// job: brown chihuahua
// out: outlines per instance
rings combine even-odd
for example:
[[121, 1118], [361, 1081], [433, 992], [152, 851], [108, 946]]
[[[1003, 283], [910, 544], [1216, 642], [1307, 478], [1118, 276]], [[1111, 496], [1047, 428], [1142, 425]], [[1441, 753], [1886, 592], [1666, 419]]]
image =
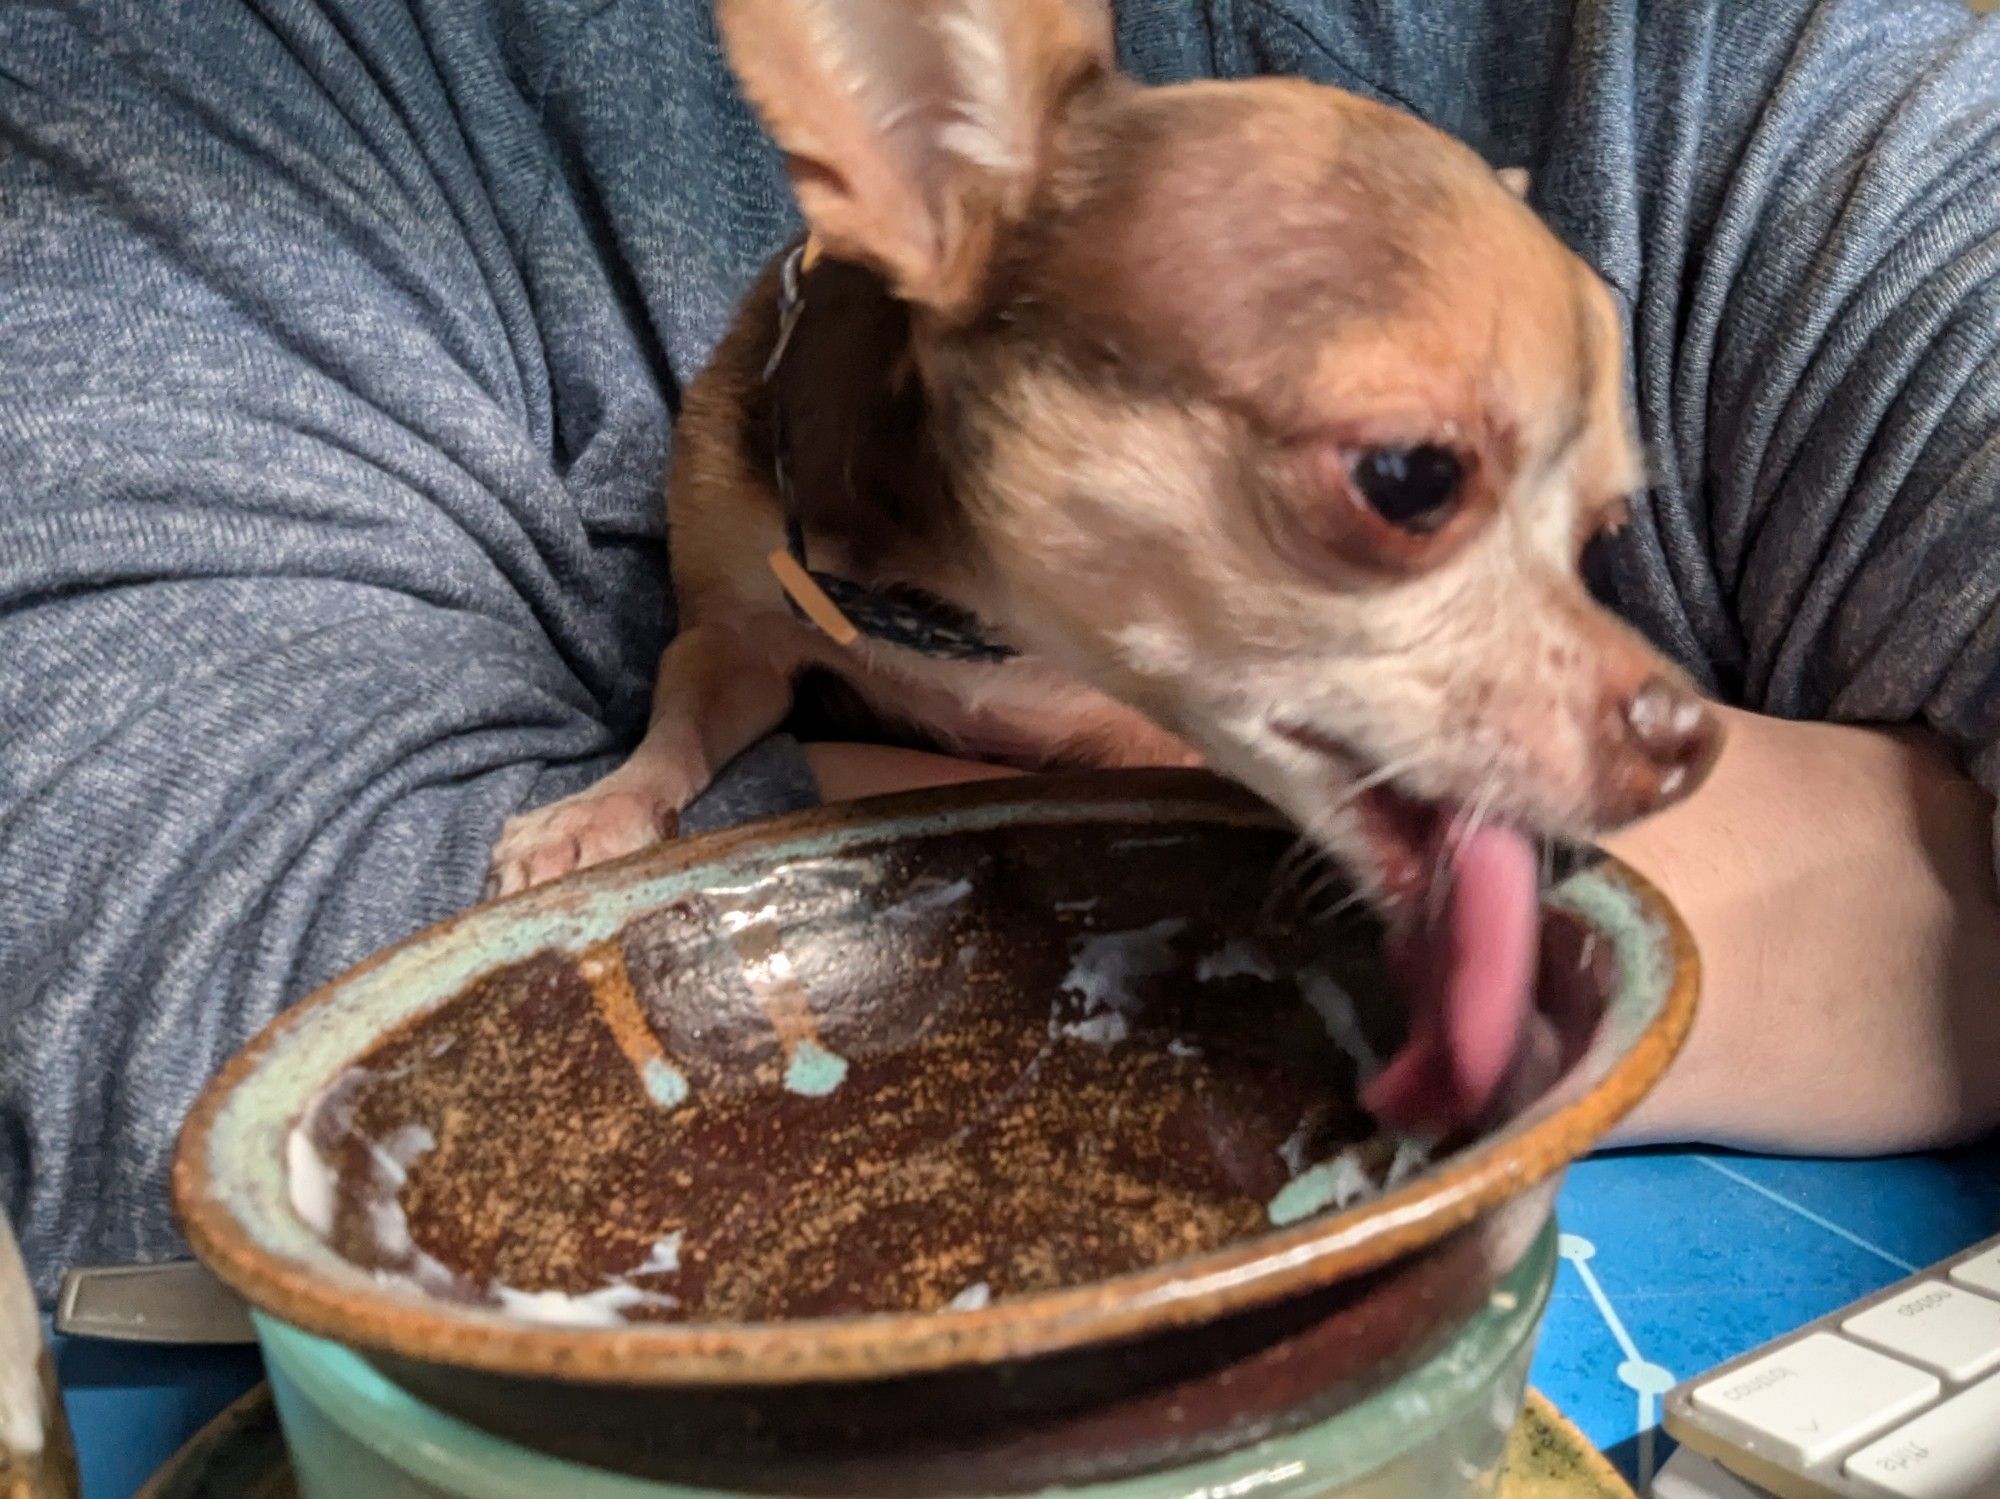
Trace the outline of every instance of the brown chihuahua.
[[831, 673], [875, 716], [964, 754], [1031, 766], [1208, 763], [1275, 803], [1348, 871], [1389, 917], [1414, 989], [1413, 1040], [1374, 1083], [1369, 1100], [1390, 1121], [1433, 1126], [1471, 1117], [1499, 1086], [1525, 1017], [1537, 932], [1537, 837], [1586, 840], [1685, 796], [1718, 750], [1717, 722], [1674, 669], [1586, 594], [1577, 559], [1643, 480], [1622, 397], [1623, 346], [1609, 293], [1478, 156], [1417, 120], [1336, 90], [1283, 79], [1143, 87], [1116, 69], [1108, 0], [720, 0], [730, 61], [785, 156], [812, 241], [770, 266], [683, 409], [670, 488], [671, 555], [682, 629], [661, 660], [650, 731], [631, 760], [589, 792], [511, 822], [495, 854], [495, 889], [508, 893], [673, 835], [678, 812], [727, 760], [786, 719], [803, 674]]

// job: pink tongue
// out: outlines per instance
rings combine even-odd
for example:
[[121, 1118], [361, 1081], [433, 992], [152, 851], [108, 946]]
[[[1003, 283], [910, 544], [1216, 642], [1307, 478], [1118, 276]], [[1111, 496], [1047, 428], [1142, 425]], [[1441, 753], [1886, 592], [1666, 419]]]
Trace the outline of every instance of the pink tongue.
[[1537, 863], [1532, 845], [1521, 834], [1499, 827], [1480, 827], [1459, 842], [1451, 856], [1451, 890], [1440, 924], [1398, 944], [1390, 956], [1409, 991], [1411, 1038], [1364, 1093], [1364, 1103], [1386, 1126], [1412, 1133], [1446, 1134], [1472, 1123], [1492, 1100], [1516, 1053], [1530, 1008], [1539, 926]]

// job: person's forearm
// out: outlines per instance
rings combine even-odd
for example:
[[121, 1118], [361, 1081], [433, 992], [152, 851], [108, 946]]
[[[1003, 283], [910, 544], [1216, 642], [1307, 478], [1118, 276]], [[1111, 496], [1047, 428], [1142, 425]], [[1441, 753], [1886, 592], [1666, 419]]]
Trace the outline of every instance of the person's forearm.
[[974, 781], [1009, 778], [1023, 773], [1007, 767], [904, 748], [850, 743], [809, 743], [802, 748], [822, 796], [831, 803], [902, 791]]
[[1699, 1140], [1781, 1151], [1875, 1153], [1936, 1144], [1982, 1133], [2000, 1122], [2000, 914], [1991, 867], [1992, 802], [1923, 734], [1789, 723], [1731, 711], [1729, 743], [1712, 779], [1689, 803], [1609, 841], [1612, 850], [1663, 886], [1693, 928], [1705, 965], [1701, 1011], [1687, 1048], [1673, 1072], [1619, 1132], [1620, 1142]]
[[[1701, 1013], [1682, 1060], [1616, 1136], [1619, 1143], [1699, 1140], [1783, 1151], [1875, 1154], [1976, 1135], [2000, 1122], [2000, 910], [1991, 873], [1992, 802], [1923, 735], [1792, 723], [1726, 710], [1730, 738], [1712, 781], [1686, 805], [1610, 840], [1610, 848], [1666, 890], [1694, 931], [1705, 964]], [[829, 799], [1010, 773], [924, 753], [821, 744], [807, 750]]]

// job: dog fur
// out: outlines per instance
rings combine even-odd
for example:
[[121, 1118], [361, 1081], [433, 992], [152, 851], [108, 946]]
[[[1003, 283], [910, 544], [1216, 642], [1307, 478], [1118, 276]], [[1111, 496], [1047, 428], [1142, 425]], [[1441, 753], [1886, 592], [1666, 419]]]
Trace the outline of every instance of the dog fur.
[[[1715, 758], [1716, 723], [1675, 670], [1586, 594], [1577, 558], [1644, 480], [1624, 401], [1620, 326], [1607, 290], [1483, 160], [1417, 119], [1333, 89], [1280, 78], [1148, 88], [1118, 73], [1104, 0], [721, 0], [720, 29], [745, 91], [782, 150], [822, 257], [778, 379], [762, 379], [778, 330], [779, 266], [761, 278], [682, 410], [669, 493], [672, 562], [683, 627], [662, 658], [650, 731], [634, 756], [596, 788], [511, 822], [495, 853], [495, 888], [505, 894], [671, 836], [678, 812], [731, 756], [787, 719], [802, 676], [827, 673], [884, 723], [951, 751], [1026, 766], [1208, 763], [1267, 797], [1378, 895], [1396, 882], [1362, 812], [1372, 788], [1546, 836], [1586, 839], [1688, 794]], [[1024, 653], [1000, 665], [945, 662], [870, 640], [844, 649], [795, 617], [764, 559], [784, 538], [769, 435], [771, 401], [783, 402], [814, 565], [872, 584], [911, 583], [977, 614]], [[1446, 512], [1415, 527], [1387, 522], [1357, 489], [1360, 465], [1417, 449], [1448, 454], [1460, 477]]]

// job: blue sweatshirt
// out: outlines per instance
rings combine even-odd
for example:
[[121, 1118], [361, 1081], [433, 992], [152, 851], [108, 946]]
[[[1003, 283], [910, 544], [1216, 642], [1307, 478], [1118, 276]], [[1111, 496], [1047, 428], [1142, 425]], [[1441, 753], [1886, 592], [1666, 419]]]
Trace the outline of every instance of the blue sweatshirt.
[[[703, 0], [8, 0], [0, 4], [0, 1192], [46, 1293], [62, 1266], [178, 1253], [164, 1185], [177, 1123], [212, 1070], [284, 1005], [374, 950], [475, 901], [501, 821], [601, 775], [642, 731], [655, 658], [672, 627], [660, 500], [679, 401], [756, 268], [795, 227], [779, 165], [730, 84]], [[1774, 714], [1932, 724], [1990, 789], [2000, 771], [2000, 32], [1946, 0], [1117, 0], [1125, 61], [1148, 80], [1293, 72], [1403, 105], [1534, 178], [1534, 204], [1619, 293], [1629, 323], [1635, 398], [1658, 477], [1615, 561], [1616, 603], [1719, 696]], [[702, 816], [722, 820], [811, 795], [794, 748], [773, 740], [729, 773]]]

